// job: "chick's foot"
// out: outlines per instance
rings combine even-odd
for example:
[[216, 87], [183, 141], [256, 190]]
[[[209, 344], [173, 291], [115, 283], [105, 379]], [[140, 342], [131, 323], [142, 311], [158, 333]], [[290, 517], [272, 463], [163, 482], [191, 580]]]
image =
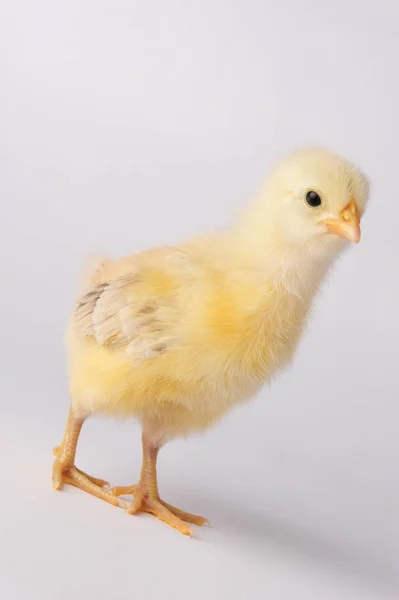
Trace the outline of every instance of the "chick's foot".
[[160, 520], [173, 527], [183, 534], [193, 537], [193, 529], [186, 524], [189, 523], [201, 526], [209, 523], [204, 517], [191, 514], [181, 510], [161, 500], [156, 492], [152, 493], [144, 483], [140, 482], [133, 486], [111, 488], [109, 491], [114, 497], [133, 494], [134, 498], [133, 501], [127, 509], [126, 513], [135, 514], [139, 512], [146, 512], [155, 516]]
[[93, 495], [115, 506], [119, 506], [125, 508], [129, 505], [112, 495], [104, 488], [109, 487], [109, 483], [105, 480], [90, 476], [79, 469], [75, 465], [63, 460], [62, 452], [60, 447], [53, 448], [53, 453], [56, 457], [54, 462], [52, 479], [53, 485], [53, 490], [60, 490], [63, 484], [69, 484]]

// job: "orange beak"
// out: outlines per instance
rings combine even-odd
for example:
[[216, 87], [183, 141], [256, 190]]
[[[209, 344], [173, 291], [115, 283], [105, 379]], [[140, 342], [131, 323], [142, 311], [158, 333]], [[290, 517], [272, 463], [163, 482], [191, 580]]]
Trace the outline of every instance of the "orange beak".
[[340, 216], [340, 219], [329, 219], [321, 221], [319, 225], [324, 225], [327, 229], [326, 233], [335, 234], [356, 243], [360, 241], [361, 234], [360, 227], [360, 218], [354, 201], [352, 199], [343, 210]]

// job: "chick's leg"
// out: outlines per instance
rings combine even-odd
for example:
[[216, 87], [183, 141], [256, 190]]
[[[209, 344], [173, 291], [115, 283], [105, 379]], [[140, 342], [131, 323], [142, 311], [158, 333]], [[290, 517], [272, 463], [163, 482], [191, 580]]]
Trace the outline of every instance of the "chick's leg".
[[54, 462], [52, 480], [54, 490], [59, 490], [63, 483], [69, 484], [81, 489], [116, 506], [126, 506], [123, 502], [114, 497], [102, 488], [109, 485], [105, 480], [92, 477], [88, 475], [79, 469], [74, 464], [78, 440], [85, 418], [74, 412], [72, 407], [69, 412], [65, 433], [60, 447], [53, 448], [53, 452], [56, 457]]
[[187, 523], [199, 525], [203, 525], [207, 523], [206, 519], [200, 516], [192, 515], [170, 505], [160, 499], [158, 490], [157, 481], [156, 463], [159, 450], [159, 447], [152, 445], [150, 441], [146, 439], [145, 433], [143, 436], [143, 459], [141, 475], [139, 483], [133, 486], [111, 488], [110, 492], [115, 496], [133, 494], [134, 498], [127, 510], [128, 513], [133, 514], [140, 512], [145, 512], [150, 513], [182, 533], [191, 537], [194, 533]]

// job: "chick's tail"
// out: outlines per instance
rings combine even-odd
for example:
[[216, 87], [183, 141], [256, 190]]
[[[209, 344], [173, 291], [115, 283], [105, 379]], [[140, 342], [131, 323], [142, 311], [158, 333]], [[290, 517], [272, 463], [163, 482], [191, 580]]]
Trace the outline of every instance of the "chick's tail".
[[105, 256], [94, 255], [89, 257], [86, 261], [81, 274], [79, 284], [79, 289], [87, 289], [87, 288], [97, 284], [103, 282], [106, 277], [106, 273], [114, 261], [111, 259]]

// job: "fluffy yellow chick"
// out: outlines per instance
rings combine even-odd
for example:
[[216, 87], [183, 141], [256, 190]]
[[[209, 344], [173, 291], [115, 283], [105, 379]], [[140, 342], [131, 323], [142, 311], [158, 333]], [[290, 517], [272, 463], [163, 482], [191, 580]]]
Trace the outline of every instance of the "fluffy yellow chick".
[[[158, 451], [166, 441], [210, 427], [233, 407], [249, 398], [291, 361], [305, 324], [313, 298], [331, 265], [349, 240], [359, 242], [360, 222], [368, 197], [368, 181], [360, 170], [342, 157], [323, 149], [311, 148], [294, 153], [276, 167], [253, 203], [227, 232], [197, 238], [177, 246], [153, 249], [118, 260], [105, 259], [91, 275], [77, 301], [68, 332], [69, 368], [71, 407], [62, 446], [54, 449], [53, 487], [58, 491], [63, 483], [69, 483], [132, 513], [147, 511], [187, 535], [192, 535], [190, 524], [203, 525], [207, 520], [171, 506], [160, 499], [157, 486], [156, 463]], [[140, 480], [135, 486], [107, 489], [107, 482], [87, 475], [75, 466], [76, 447], [83, 422], [92, 414], [137, 418], [142, 426], [143, 461]], [[119, 496], [133, 493], [133, 502], [128, 506]]]

